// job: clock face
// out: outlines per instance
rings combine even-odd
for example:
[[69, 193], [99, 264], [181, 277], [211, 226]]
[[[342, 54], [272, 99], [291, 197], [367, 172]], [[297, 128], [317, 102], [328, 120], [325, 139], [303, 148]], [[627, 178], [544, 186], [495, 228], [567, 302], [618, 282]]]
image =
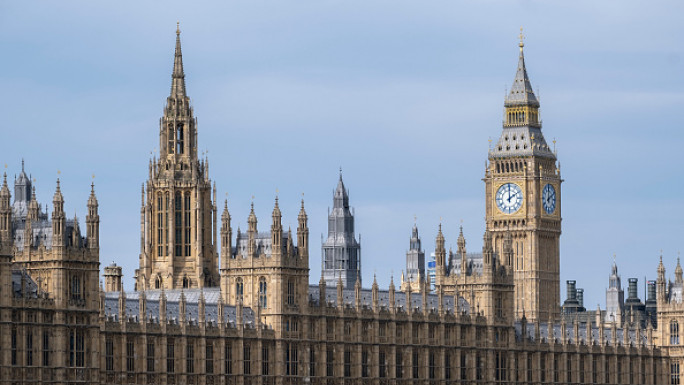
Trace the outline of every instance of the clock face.
[[555, 211], [556, 205], [556, 195], [555, 188], [550, 184], [546, 184], [542, 192], [542, 204], [544, 209], [547, 214], [551, 214]]
[[522, 204], [523, 200], [523, 194], [521, 188], [517, 185], [513, 183], [506, 183], [501, 186], [498, 190], [496, 194], [496, 202], [497, 206], [503, 213], [510, 214], [514, 213], [519, 210]]

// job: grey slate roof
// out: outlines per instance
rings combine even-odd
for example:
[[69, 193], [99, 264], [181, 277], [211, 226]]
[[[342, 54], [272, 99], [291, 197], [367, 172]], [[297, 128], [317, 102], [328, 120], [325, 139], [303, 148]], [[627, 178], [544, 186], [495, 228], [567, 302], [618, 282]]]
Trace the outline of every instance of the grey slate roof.
[[[407, 311], [409, 307], [407, 303], [407, 294], [398, 290], [395, 293], [395, 307]], [[343, 300], [344, 304], [354, 307], [356, 304], [356, 293], [354, 289], [343, 289]], [[309, 299], [315, 306], [320, 306], [320, 289], [318, 285], [309, 285]], [[380, 308], [390, 309], [390, 298], [388, 290], [378, 290], [378, 300]], [[415, 309], [419, 311], [423, 311], [423, 298], [422, 294], [418, 292], [411, 293], [411, 309]], [[326, 302], [333, 306], [337, 306], [337, 287], [326, 287]], [[361, 305], [370, 308], [372, 307], [372, 289], [361, 289]], [[439, 308], [439, 296], [430, 292], [427, 296], [427, 301], [426, 305], [428, 309], [437, 311]], [[443, 295], [443, 308], [450, 313], [454, 313], [454, 296]], [[470, 307], [468, 302], [460, 296], [456, 314], [470, 314]]]
[[[555, 342], [559, 343], [563, 340], [562, 332], [561, 324], [552, 324], [550, 329], [548, 323], [541, 323], [539, 327], [539, 337], [541, 341], [551, 343]], [[578, 329], [580, 344], [599, 344], [600, 329], [596, 326], [592, 325], [590, 338], [587, 338], [587, 332], [586, 323], [580, 323]], [[629, 344], [634, 346], [647, 345], [647, 337], [645, 332], [642, 332], [638, 341], [636, 337], [636, 331], [632, 329], [627, 331], [629, 334]], [[533, 323], [526, 323], [526, 338], [530, 341], [535, 342], [535, 331], [536, 325]], [[574, 335], [574, 327], [572, 323], [566, 324], [566, 338], [570, 344], [575, 344]], [[516, 340], [523, 341], [523, 324], [519, 319], [514, 325], [516, 336]], [[613, 328], [604, 328], [604, 342], [608, 345], [612, 345], [612, 339]], [[617, 336], [616, 340], [618, 344], [623, 344], [625, 330], [621, 328], [615, 328]]]
[[[186, 298], [185, 321], [196, 323], [199, 319], [199, 307], [200, 289], [165, 290], [167, 300], [166, 309], [166, 319], [178, 322], [180, 318], [180, 305], [181, 291]], [[141, 316], [140, 312], [139, 303], [141, 292], [126, 292], [126, 316], [140, 319], [144, 317], [158, 322], [160, 309], [159, 302], [162, 290], [146, 290], [145, 294], [146, 302], [146, 314]], [[205, 304], [205, 318], [207, 322], [218, 323], [218, 308], [219, 288], [204, 288]], [[119, 318], [119, 292], [106, 292], [105, 297], [105, 314], [115, 319]], [[236, 306], [224, 305], [224, 317], [223, 322], [236, 323]], [[255, 313], [250, 307], [243, 307], [243, 325], [255, 325]]]
[[[466, 256], [467, 266], [467, 270], [470, 275], [474, 274], [478, 275], [482, 274], [483, 264], [483, 257], [482, 253], [467, 253]], [[461, 275], [461, 265], [462, 263], [460, 254], [455, 253], [450, 255], [449, 270], [449, 275]]]
[[[38, 286], [36, 283], [27, 272], [26, 270], [22, 269], [16, 269], [11, 271], [12, 285], [12, 293], [15, 298], [39, 298]], [[24, 286], [22, 291], [22, 280]]]
[[555, 159], [555, 155], [549, 147], [544, 138], [540, 127], [528, 126], [516, 126], [512, 127], [504, 127], [501, 135], [497, 143], [489, 152], [489, 157], [531, 156], [537, 156]]
[[529, 105], [539, 107], [539, 102], [534, 93], [528, 76], [526, 70], [524, 58], [523, 47], [521, 43], [520, 50], [519, 61], [515, 77], [509, 93], [506, 99], [506, 106], [525, 105]]

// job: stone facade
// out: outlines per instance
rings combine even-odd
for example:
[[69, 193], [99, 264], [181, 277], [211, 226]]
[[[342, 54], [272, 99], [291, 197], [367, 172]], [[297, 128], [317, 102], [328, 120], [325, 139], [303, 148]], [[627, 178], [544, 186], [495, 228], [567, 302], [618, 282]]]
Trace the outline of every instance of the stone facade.
[[[269, 232], [259, 232], [253, 208], [248, 218], [247, 232], [234, 235], [226, 201], [218, 233], [214, 194], [208, 178], [208, 161], [200, 162], [196, 156], [197, 130], [185, 89], [178, 31], [171, 93], [160, 129], [160, 157], [151, 161], [149, 181], [142, 191], [140, 269], [135, 272], [136, 291], [123, 291], [121, 269], [115, 265], [105, 268], [105, 287], [97, 288], [99, 263], [97, 202], [93, 188], [87, 207], [87, 237], [80, 237], [77, 220], [66, 220], [58, 181], [49, 233], [41, 223], [47, 218], [32, 197], [29, 202], [25, 180], [19, 196], [26, 201], [26, 221], [14, 222], [6, 179], [0, 192], [0, 384], [349, 384], [505, 384], [556, 383], [665, 384], [679, 379], [678, 328], [665, 330], [628, 322], [622, 324], [561, 319], [556, 289], [559, 263], [560, 204], [549, 210], [549, 195], [541, 202], [546, 184], [560, 192], [560, 177], [553, 155], [543, 141], [538, 120], [538, 104], [526, 88], [528, 84], [521, 53], [521, 80], [507, 100], [507, 119], [500, 150], [492, 150], [486, 174], [487, 222], [481, 254], [468, 254], [461, 230], [457, 253], [446, 253], [441, 224], [436, 237], [436, 290], [432, 293], [425, 279], [396, 291], [393, 280], [385, 291], [374, 281], [370, 289], [363, 289], [359, 277], [351, 287], [338, 278], [333, 286], [322, 276], [318, 285], [309, 285], [309, 221], [302, 201], [295, 232], [283, 230], [279, 202], [276, 196]], [[681, 319], [682, 269], [678, 266], [677, 281], [667, 289], [661, 262], [658, 279], [659, 325], [672, 325]], [[496, 206], [498, 188], [505, 183], [517, 183], [524, 195], [518, 208]], [[506, 142], [519, 138], [522, 154], [510, 154]], [[221, 238], [221, 263], [215, 250], [217, 235]], [[507, 189], [506, 204], [517, 198]]]

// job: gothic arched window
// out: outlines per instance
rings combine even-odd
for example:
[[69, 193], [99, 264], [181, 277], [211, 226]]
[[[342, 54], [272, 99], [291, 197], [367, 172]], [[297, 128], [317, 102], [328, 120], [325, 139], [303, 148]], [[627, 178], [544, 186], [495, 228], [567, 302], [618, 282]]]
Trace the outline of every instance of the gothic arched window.
[[295, 305], [295, 281], [292, 279], [288, 279], [287, 286], [287, 304], [291, 306]]
[[161, 280], [159, 276], [157, 278], [156, 276], [155, 283], [155, 289], [160, 289], [161, 285]]
[[71, 298], [74, 299], [81, 299], [81, 284], [80, 279], [77, 275], [72, 277], [71, 288]]
[[189, 281], [187, 277], [183, 277], [183, 283], [182, 281], [183, 288], [188, 288], [189, 286]]
[[260, 277], [259, 282], [259, 299], [258, 297], [260, 307], [263, 308], [267, 308], [267, 285], [266, 281], [264, 277]]
[[670, 323], [670, 345], [678, 345], [679, 343], [679, 332], [678, 321], [674, 320], [673, 319]]
[[235, 292], [236, 298], [235, 297], [236, 303], [243, 299], [244, 286], [243, 279], [241, 278], [237, 278], [236, 281], [236, 288]]
[[183, 154], [184, 144], [184, 129], [183, 124], [178, 124], [176, 132], [176, 153], [179, 154]]

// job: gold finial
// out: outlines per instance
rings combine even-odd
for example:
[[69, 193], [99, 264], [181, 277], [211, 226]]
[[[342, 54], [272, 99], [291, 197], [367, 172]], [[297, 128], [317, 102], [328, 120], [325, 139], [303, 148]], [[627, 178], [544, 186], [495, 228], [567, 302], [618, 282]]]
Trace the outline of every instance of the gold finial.
[[91, 176], [93, 180], [95, 179], [95, 175], [94, 172]]
[[57, 174], [60, 175], [61, 173], [61, 171], [59, 170], [57, 170]]
[[519, 46], [522, 52], [522, 48], [524, 47], [524, 43], [523, 41], [525, 37], [523, 33], [523, 28], [521, 25], [520, 29], [519, 40], [520, 38]]
[[176, 32], [178, 36], [180, 33], [179, 25], [179, 21], [177, 21], [177, 28]]

